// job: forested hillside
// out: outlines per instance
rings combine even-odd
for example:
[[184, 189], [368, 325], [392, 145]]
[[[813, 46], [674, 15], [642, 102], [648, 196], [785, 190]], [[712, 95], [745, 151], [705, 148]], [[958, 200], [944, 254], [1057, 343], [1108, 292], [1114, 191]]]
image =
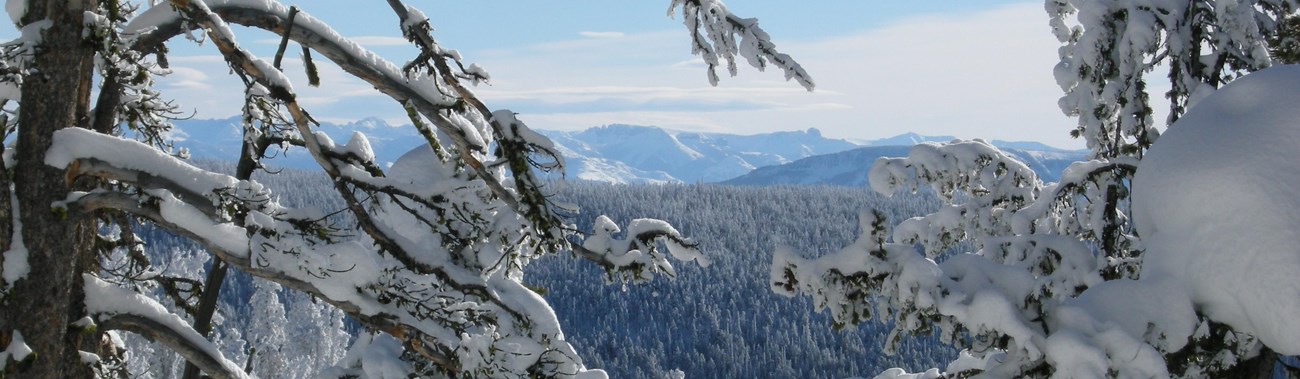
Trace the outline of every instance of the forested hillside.
[[[627, 286], [603, 284], [601, 270], [563, 255], [535, 262], [525, 282], [543, 292], [561, 318], [567, 338], [575, 344], [589, 367], [607, 369], [614, 378], [665, 378], [670, 370], [681, 369], [690, 377], [843, 377], [872, 374], [893, 366], [932, 367], [955, 357], [956, 352], [929, 339], [911, 339], [893, 358], [876, 351], [889, 328], [875, 322], [852, 329], [833, 330], [826, 314], [811, 312], [807, 298], [791, 300], [772, 293], [768, 283], [771, 255], [777, 244], [795, 245], [802, 251], [826, 252], [851, 241], [857, 234], [856, 214], [866, 209], [880, 209], [897, 219], [932, 211], [938, 203], [929, 197], [909, 196], [886, 198], [862, 188], [793, 186], [739, 187], [716, 185], [619, 185], [585, 182], [552, 183], [557, 200], [583, 208], [576, 220], [580, 229], [590, 229], [595, 214], [606, 214], [622, 225], [632, 215], [665, 219], [698, 241], [713, 264], [705, 269], [695, 265], [677, 265], [677, 279]], [[223, 292], [218, 341], [226, 355], [241, 363], [249, 362], [249, 347], [258, 349], [251, 362], [264, 377], [311, 377], [316, 370], [341, 357], [348, 334], [341, 334], [341, 314], [293, 290], [255, 286], [248, 275], [228, 277]], [[342, 207], [323, 176], [287, 169], [279, 174], [258, 179], [275, 188], [285, 203], [317, 206], [328, 213]], [[150, 252], [158, 262], [172, 262], [168, 269], [200, 280], [206, 255], [188, 253], [198, 247], [160, 233], [146, 231]], [[132, 336], [129, 343], [139, 351], [131, 362], [136, 373], [155, 378], [175, 377], [183, 364], [176, 355], [161, 349], [152, 357], [143, 340]], [[278, 295], [280, 310], [266, 300], [269, 294]], [[284, 361], [279, 367], [264, 367], [276, 358]], [[204, 162], [219, 170], [227, 163]]]
[[663, 378], [666, 370], [681, 369], [690, 377], [785, 377], [832, 378], [874, 374], [892, 366], [935, 367], [956, 357], [956, 352], [928, 339], [910, 339], [893, 358], [877, 351], [889, 329], [878, 323], [863, 324], [856, 330], [834, 330], [826, 314], [812, 312], [807, 298], [792, 300], [770, 292], [768, 281], [772, 252], [778, 244], [797, 246], [802, 251], [830, 252], [857, 237], [857, 212], [876, 208], [896, 219], [935, 210], [937, 201], [919, 197], [886, 198], [861, 188], [779, 186], [769, 187], [737, 187], [718, 185], [625, 186], [591, 183], [567, 183], [556, 197], [585, 207], [579, 228], [588, 228], [593, 214], [607, 214], [621, 222], [632, 214], [672, 221], [685, 235], [695, 237], [714, 264], [704, 269], [690, 264], [678, 268], [678, 279], [625, 288], [599, 285], [600, 271], [566, 258], [539, 261], [529, 281], [549, 290], [547, 296], [565, 324], [566, 333], [593, 367], [605, 368], [615, 378]]

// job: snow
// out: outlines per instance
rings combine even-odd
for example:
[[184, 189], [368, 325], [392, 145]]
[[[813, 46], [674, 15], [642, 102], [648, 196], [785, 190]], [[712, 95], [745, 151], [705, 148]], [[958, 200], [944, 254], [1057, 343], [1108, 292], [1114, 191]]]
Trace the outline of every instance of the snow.
[[0, 82], [0, 100], [19, 101], [21, 97], [21, 89], [16, 83], [10, 82]]
[[1142, 272], [1143, 280], [1167, 280], [1185, 288], [1193, 304], [1210, 318], [1228, 324], [1235, 330], [1257, 336], [1265, 345], [1284, 355], [1300, 354], [1300, 324], [1294, 317], [1300, 310], [1300, 250], [1300, 199], [1295, 192], [1300, 185], [1300, 108], [1294, 105], [1300, 102], [1300, 66], [1279, 66], [1242, 77], [1201, 101], [1156, 141], [1142, 162], [1134, 180], [1134, 222], [1148, 250]]
[[[454, 106], [455, 99], [445, 95], [437, 88], [436, 78], [423, 75], [408, 78], [401, 69], [358, 44], [342, 36], [322, 21], [300, 11], [295, 17], [295, 29], [309, 30], [321, 37], [328, 44], [337, 46], [358, 64], [375, 69], [379, 73], [395, 83], [404, 83], [410, 91], [420, 94], [422, 98], [440, 106]], [[125, 33], [138, 33], [154, 29], [163, 24], [176, 21], [180, 16], [172, 7], [162, 3], [162, 6], [153, 6], [131, 20], [124, 28]], [[208, 8], [229, 7], [241, 8], [278, 15], [282, 18], [287, 18], [288, 8], [277, 1], [261, 0], [207, 0], [203, 2]], [[412, 17], [422, 15], [417, 12]]]
[[85, 316], [72, 323], [72, 325], [81, 328], [85, 328], [94, 327], [96, 324], [93, 318], [89, 316]]
[[183, 319], [169, 311], [156, 301], [142, 294], [123, 288], [118, 287], [89, 274], [83, 274], [85, 285], [85, 305], [88, 313], [101, 315], [100, 318], [112, 315], [125, 314], [143, 317], [159, 323], [185, 339], [189, 344], [198, 348], [207, 355], [218, 359], [227, 371], [234, 373], [240, 377], [245, 377], [239, 365], [224, 358], [217, 347], [196, 331]]
[[425, 22], [429, 21], [429, 18], [421, 11], [415, 7], [409, 5], [405, 6], [407, 15], [406, 19], [402, 20], [402, 29], [405, 30], [413, 27]]
[[973, 370], [987, 370], [992, 369], [1001, 358], [1005, 356], [1005, 352], [995, 349], [991, 349], [981, 354], [977, 355], [968, 350], [961, 351], [958, 358], [950, 363], [946, 368], [946, 372], [952, 373]]
[[[293, 92], [293, 87], [291, 82], [285, 74], [280, 70], [275, 68], [272, 63], [259, 58], [252, 57], [250, 60], [257, 69], [262, 72], [267, 81], [272, 85], [286, 90], [291, 93]], [[233, 42], [233, 33], [230, 37]]]
[[[52, 145], [45, 155], [45, 163], [54, 167], [65, 168], [77, 159], [92, 158], [102, 161], [115, 167], [142, 172], [146, 175], [170, 180], [186, 192], [206, 197], [216, 205], [222, 200], [217, 193], [223, 191], [236, 191], [241, 196], [251, 199], [267, 196], [264, 188], [256, 182], [238, 180], [230, 176], [206, 171], [193, 166], [166, 153], [137, 141], [98, 133], [83, 128], [66, 128], [55, 132]], [[146, 191], [160, 200], [159, 207], [160, 213], [166, 220], [217, 244], [230, 253], [240, 256], [246, 256], [248, 251], [248, 238], [245, 230], [231, 222], [213, 220], [193, 205], [185, 202], [169, 191], [159, 188], [153, 188]]]
[[213, 221], [205, 214], [193, 206], [177, 198], [166, 190], [157, 189], [145, 191], [160, 200], [159, 209], [161, 216], [169, 222], [195, 234], [210, 242], [214, 243], [233, 255], [241, 257], [247, 256], [249, 251], [249, 239], [246, 230], [233, 223]]
[[386, 334], [377, 332], [373, 333], [365, 332], [358, 336], [343, 358], [339, 361], [338, 365], [321, 371], [316, 377], [320, 379], [346, 377], [356, 377], [360, 379], [404, 379], [411, 370], [410, 365], [399, 358], [403, 350], [401, 342]]
[[83, 351], [79, 351], [80, 362], [86, 364], [94, 364], [99, 363], [100, 359], [101, 359], [99, 355], [89, 352]]
[[380, 334], [373, 337], [362, 356], [363, 368], [367, 377], [371, 379], [404, 379], [411, 370], [408, 364], [397, 358], [401, 356], [403, 350], [401, 342], [386, 334]]
[[[681, 234], [667, 222], [655, 219], [637, 219], [630, 222], [627, 227], [629, 235], [639, 235], [643, 233], [658, 232], [681, 238]], [[712, 263], [701, 252], [696, 249], [690, 248], [669, 240], [666, 244], [670, 253], [675, 258], [682, 261], [688, 262], [693, 260], [702, 267], [707, 267]]]
[[343, 151], [357, 156], [364, 162], [373, 162], [375, 159], [375, 153], [365, 133], [358, 131], [354, 131], [351, 137], [345, 146]]
[[1079, 297], [1068, 301], [1056, 310], [1050, 326], [1055, 331], [1046, 341], [1048, 360], [1060, 372], [1082, 378], [1104, 375], [1111, 367], [1134, 377], [1162, 377], [1169, 376], [1163, 354], [1176, 352], [1185, 346], [1196, 329], [1198, 321], [1190, 301], [1184, 291], [1167, 281], [1133, 280], [1121, 280], [1106, 281], [1090, 288]]
[[9, 345], [2, 351], [0, 351], [0, 373], [4, 369], [7, 363], [10, 358], [16, 362], [20, 362], [26, 359], [33, 351], [26, 343], [20, 331], [14, 329]]
[[[26, 25], [21, 27], [20, 32], [20, 37], [12, 41], [4, 43], [7, 45], [16, 45], [21, 46], [19, 50], [21, 50], [20, 57], [32, 57], [37, 46], [41, 44], [43, 40], [44, 31], [53, 26], [53, 21], [48, 19], [44, 19]], [[26, 60], [31, 58], [22, 58]]]
[[19, 280], [27, 276], [30, 271], [30, 267], [28, 263], [28, 251], [22, 237], [22, 229], [23, 225], [20, 218], [20, 208], [16, 193], [11, 188], [10, 193], [12, 225], [13, 225], [12, 235], [14, 237], [8, 250], [3, 253], [4, 260], [3, 271], [0, 275], [0, 279], [4, 280], [5, 288], [0, 289], [0, 292], [8, 291]]
[[930, 369], [921, 373], [909, 373], [900, 368], [891, 368], [872, 378], [874, 379], [936, 379], [945, 377], [936, 369]]
[[[94, 158], [124, 169], [143, 171], [157, 176], [169, 178], [187, 178], [176, 183], [188, 191], [198, 194], [209, 194], [215, 189], [236, 187], [240, 181], [230, 176], [209, 172], [190, 165], [164, 152], [134, 140], [107, 135], [80, 128], [64, 128], [54, 133], [52, 145], [45, 155], [45, 164], [63, 169], [75, 160], [83, 158]], [[260, 185], [250, 182], [253, 190], [261, 189]]]
[[6, 2], [5, 9], [14, 25], [18, 25], [21, 24], [21, 19], [26, 13], [28, 0], [7, 0]]
[[[675, 276], [675, 270], [663, 255], [657, 251], [653, 241], [646, 244], [637, 237], [643, 234], [654, 233], [688, 241], [671, 225], [661, 220], [649, 219], [636, 219], [629, 222], [626, 233], [621, 233], [621, 229], [607, 216], [601, 215], [595, 220], [591, 234], [583, 241], [582, 247], [603, 256], [608, 262], [619, 267], [631, 267], [642, 264], [647, 269], [632, 273], [625, 273], [621, 279], [639, 282], [650, 280], [655, 272], [661, 271], [670, 276]], [[693, 260], [702, 267], [708, 267], [711, 262], [696, 249], [676, 242], [668, 238], [662, 238], [670, 253], [676, 259], [689, 262]], [[624, 234], [623, 239], [615, 236], [620, 234]]]

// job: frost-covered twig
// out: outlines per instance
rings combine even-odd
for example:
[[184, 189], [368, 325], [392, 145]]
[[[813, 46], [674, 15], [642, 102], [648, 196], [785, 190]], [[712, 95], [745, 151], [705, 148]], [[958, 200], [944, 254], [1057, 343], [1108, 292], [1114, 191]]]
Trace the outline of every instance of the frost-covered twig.
[[810, 92], [814, 89], [815, 84], [811, 76], [792, 57], [777, 50], [769, 35], [758, 24], [758, 20], [754, 18], [742, 18], [730, 12], [722, 0], [672, 0], [668, 12], [670, 16], [680, 7], [683, 22], [691, 36], [692, 54], [700, 55], [708, 66], [708, 77], [711, 84], [716, 86], [720, 80], [716, 69], [725, 59], [727, 68], [731, 76], [737, 76], [737, 56], [744, 59], [753, 67], [761, 71], [765, 70], [770, 63], [783, 70], [786, 80], [794, 80]]

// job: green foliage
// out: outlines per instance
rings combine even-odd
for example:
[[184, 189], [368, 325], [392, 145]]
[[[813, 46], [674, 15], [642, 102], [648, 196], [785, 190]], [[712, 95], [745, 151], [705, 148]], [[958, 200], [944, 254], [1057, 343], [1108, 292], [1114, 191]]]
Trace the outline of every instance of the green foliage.
[[1277, 63], [1292, 64], [1300, 63], [1300, 15], [1292, 14], [1284, 18], [1279, 22], [1276, 34], [1269, 36], [1268, 40], [1269, 50], [1272, 57]]

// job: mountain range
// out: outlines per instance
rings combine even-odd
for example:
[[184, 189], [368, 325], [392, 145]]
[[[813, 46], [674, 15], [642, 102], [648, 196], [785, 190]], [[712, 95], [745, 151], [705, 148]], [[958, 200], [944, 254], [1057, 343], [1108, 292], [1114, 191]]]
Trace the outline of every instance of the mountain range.
[[[912, 133], [876, 140], [852, 141], [825, 137], [816, 128], [749, 135], [678, 131], [650, 126], [612, 124], [579, 131], [537, 131], [553, 140], [566, 161], [566, 179], [619, 183], [682, 183], [715, 182], [740, 185], [807, 184], [860, 186], [865, 184], [867, 171], [877, 157], [906, 156], [909, 147], [922, 142], [946, 142], [955, 139], [949, 136], [924, 136]], [[366, 134], [379, 164], [387, 165], [424, 141], [411, 126], [392, 126], [376, 117], [345, 124], [322, 123], [320, 129], [338, 144], [346, 144], [355, 130]], [[238, 116], [229, 119], [183, 120], [176, 123], [177, 146], [186, 148], [196, 157], [232, 160], [238, 158], [241, 124]], [[1068, 164], [1083, 158], [1087, 152], [1058, 149], [1035, 142], [995, 141], [991, 143], [1026, 162], [1046, 181], [1054, 181]], [[270, 166], [315, 169], [315, 163], [304, 150], [274, 151]]]
[[816, 128], [799, 131], [788, 131], [751, 135], [672, 131], [656, 127], [614, 124], [575, 132], [541, 131], [558, 145], [568, 164], [569, 176], [577, 179], [621, 183], [654, 182], [718, 182], [740, 176], [761, 167], [785, 164], [799, 159], [851, 149], [858, 146], [846, 140], [825, 138]]
[[[867, 186], [867, 173], [878, 157], [905, 157], [912, 146], [886, 145], [884, 146], [867, 146], [840, 152], [809, 157], [786, 164], [758, 168], [744, 175], [720, 182], [724, 184], [739, 185], [816, 185]], [[1000, 141], [990, 142], [1025, 163], [1045, 182], [1053, 182], [1058, 180], [1062, 171], [1072, 163], [1083, 159], [1088, 152], [1064, 150], [1044, 146], [1033, 149], [1022, 149], [999, 145]], [[1021, 143], [1031, 147], [1037, 142]]]

